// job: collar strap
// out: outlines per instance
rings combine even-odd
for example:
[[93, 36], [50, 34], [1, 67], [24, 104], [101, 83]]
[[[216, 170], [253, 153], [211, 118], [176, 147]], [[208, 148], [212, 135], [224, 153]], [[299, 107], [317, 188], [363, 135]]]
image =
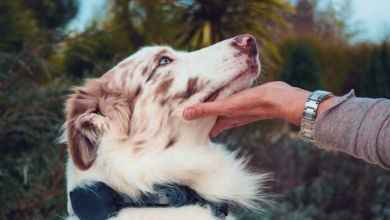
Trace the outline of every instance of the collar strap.
[[94, 184], [78, 187], [72, 190], [69, 194], [72, 207], [75, 213], [80, 220], [103, 220], [116, 215], [121, 209], [126, 208], [171, 207], [182, 207], [182, 206], [198, 204], [201, 206], [210, 206], [214, 216], [219, 217], [222, 219], [228, 215], [229, 210], [227, 202], [217, 203], [206, 200], [200, 196], [193, 190], [186, 186], [176, 184], [164, 185], [155, 185], [155, 193], [142, 194], [139, 199], [135, 200], [124, 194], [117, 192], [102, 182], [95, 182]]

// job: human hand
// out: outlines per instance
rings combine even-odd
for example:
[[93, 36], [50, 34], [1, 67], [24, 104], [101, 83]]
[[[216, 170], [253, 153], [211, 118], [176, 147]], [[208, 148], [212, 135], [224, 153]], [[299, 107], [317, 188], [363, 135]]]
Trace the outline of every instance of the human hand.
[[183, 112], [184, 119], [191, 120], [209, 116], [219, 116], [216, 123], [210, 133], [210, 136], [214, 136], [229, 128], [240, 126], [254, 121], [273, 118], [279, 118], [299, 126], [305, 103], [310, 92], [289, 85], [283, 82], [278, 81], [276, 82], [271, 82], [252, 88], [247, 89], [233, 95], [222, 100], [198, 104], [188, 108]]

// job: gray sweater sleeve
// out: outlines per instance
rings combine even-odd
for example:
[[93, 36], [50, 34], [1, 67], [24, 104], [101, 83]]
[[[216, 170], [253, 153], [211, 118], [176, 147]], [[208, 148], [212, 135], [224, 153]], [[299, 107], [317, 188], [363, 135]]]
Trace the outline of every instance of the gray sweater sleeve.
[[345, 152], [358, 158], [360, 158], [370, 163], [376, 164], [386, 169], [390, 169], [390, 100], [382, 99], [356, 98], [353, 90], [332, 104], [330, 108], [318, 116], [315, 122], [314, 131], [314, 138], [317, 144], [323, 148], [336, 150]]

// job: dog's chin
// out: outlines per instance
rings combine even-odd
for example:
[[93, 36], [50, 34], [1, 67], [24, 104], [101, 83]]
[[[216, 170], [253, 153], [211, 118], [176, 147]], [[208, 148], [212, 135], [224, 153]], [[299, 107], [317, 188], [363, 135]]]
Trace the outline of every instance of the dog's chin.
[[249, 66], [245, 71], [241, 72], [238, 74], [232, 79], [223, 84], [216, 90], [212, 92], [201, 101], [203, 102], [210, 102], [223, 99], [248, 88], [253, 84], [254, 80], [258, 77], [260, 68], [258, 64], [256, 63], [254, 64]]

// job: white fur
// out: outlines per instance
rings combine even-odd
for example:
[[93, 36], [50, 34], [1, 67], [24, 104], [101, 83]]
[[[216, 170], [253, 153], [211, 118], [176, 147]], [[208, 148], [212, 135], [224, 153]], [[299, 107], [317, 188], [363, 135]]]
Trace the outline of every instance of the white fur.
[[[154, 184], [176, 183], [189, 186], [206, 199], [217, 202], [224, 200], [252, 209], [258, 208], [258, 202], [264, 199], [262, 192], [262, 184], [267, 176], [263, 174], [251, 172], [246, 169], [245, 159], [238, 158], [236, 154], [227, 150], [224, 146], [209, 142], [208, 133], [215, 122], [215, 116], [193, 121], [185, 121], [182, 117], [183, 109], [200, 101], [204, 96], [232, 79], [247, 68], [244, 55], [237, 57], [233, 55], [238, 51], [231, 47], [231, 38], [208, 48], [190, 53], [184, 52], [176, 52], [166, 47], [151, 47], [143, 49], [121, 62], [139, 61], [142, 63], [132, 69], [131, 80], [125, 82], [126, 91], [132, 91], [140, 84], [144, 85], [144, 90], [135, 103], [130, 122], [130, 131], [125, 134], [117, 129], [120, 125], [104, 125], [105, 132], [99, 143], [96, 159], [90, 168], [84, 171], [77, 168], [70, 156], [67, 165], [67, 193], [76, 187], [96, 181], [102, 181], [117, 190], [135, 198], [143, 192], [152, 192]], [[140, 73], [145, 66], [149, 64], [151, 54], [163, 48], [167, 49], [174, 60], [170, 66], [164, 67], [166, 72], [174, 72], [175, 81], [166, 93], [171, 94], [184, 90], [189, 77], [196, 77], [210, 81], [208, 86], [182, 103], [168, 103], [164, 106], [160, 106], [154, 97], [153, 90], [157, 85], [144, 82]], [[217, 220], [208, 208], [194, 205], [177, 208], [129, 208], [121, 210], [119, 214], [111, 219], [130, 219], [177, 220], [175, 219]], [[258, 74], [259, 68], [256, 73], [249, 73], [225, 88], [217, 98], [220, 99], [249, 86]], [[120, 64], [110, 71], [116, 74], [110, 85], [113, 89], [123, 84], [122, 74], [127, 70], [120, 69]], [[171, 134], [177, 135], [177, 139], [171, 148], [163, 149]], [[68, 207], [69, 219], [77, 219], [68, 200]], [[137, 146], [136, 141], [147, 140]], [[226, 219], [234, 219], [231, 215]], [[134, 149], [135, 144], [139, 150]]]
[[[119, 215], [109, 219], [112, 220], [143, 220], [147, 219], [156, 220], [173, 220], [177, 219], [184, 220], [221, 220], [211, 215], [210, 214], [210, 210], [207, 208], [203, 208], [198, 206], [194, 206], [186, 206], [178, 208], [168, 208], [162, 209], [158, 208], [140, 209], [127, 209], [120, 212]], [[225, 220], [232, 220], [234, 219], [228, 216]]]

